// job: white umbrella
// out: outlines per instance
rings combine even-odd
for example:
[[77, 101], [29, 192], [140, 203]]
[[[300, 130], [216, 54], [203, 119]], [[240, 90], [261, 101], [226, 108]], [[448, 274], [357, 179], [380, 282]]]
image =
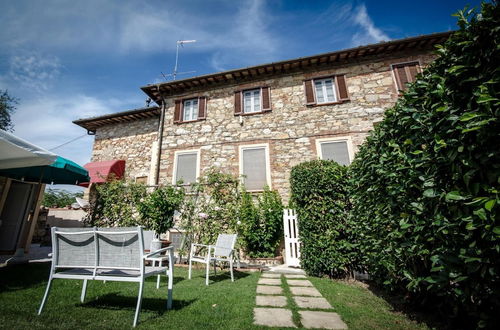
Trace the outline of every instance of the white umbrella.
[[53, 164], [58, 156], [51, 152], [30, 143], [14, 135], [3, 130], [0, 130], [0, 169], [4, 169], [37, 166], [43, 166]]

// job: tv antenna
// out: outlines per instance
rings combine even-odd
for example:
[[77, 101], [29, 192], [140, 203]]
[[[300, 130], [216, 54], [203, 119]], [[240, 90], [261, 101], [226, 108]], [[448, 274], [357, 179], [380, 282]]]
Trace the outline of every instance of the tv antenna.
[[[178, 68], [178, 60], [179, 50], [179, 46], [183, 47], [184, 44], [190, 43], [194, 43], [197, 41], [195, 40], [178, 40], [176, 43], [176, 58], [174, 70], [172, 76], [174, 81], [175, 79], [176, 81], [177, 74], [183, 74], [195, 72], [195, 71], [184, 72], [180, 73], [177, 72]], [[162, 72], [162, 75], [166, 78], [167, 75], [164, 75]]]

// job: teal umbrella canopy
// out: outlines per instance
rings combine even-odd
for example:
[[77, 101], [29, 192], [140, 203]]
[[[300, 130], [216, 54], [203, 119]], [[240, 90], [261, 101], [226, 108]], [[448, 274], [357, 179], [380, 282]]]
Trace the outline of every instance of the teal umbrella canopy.
[[89, 182], [90, 180], [86, 169], [68, 159], [58, 156], [53, 164], [42, 166], [37, 166], [3, 169], [0, 170], [0, 176], [5, 176], [11, 178], [25, 181], [34, 182], [61, 184], [71, 184], [75, 185], [84, 182]]

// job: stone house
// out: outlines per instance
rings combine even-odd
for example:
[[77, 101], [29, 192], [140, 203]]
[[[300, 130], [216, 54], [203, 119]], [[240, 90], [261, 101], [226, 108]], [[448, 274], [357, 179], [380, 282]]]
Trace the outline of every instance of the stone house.
[[73, 121], [95, 136], [92, 163], [120, 159], [126, 162], [125, 176], [130, 179], [145, 182], [151, 185], [177, 182], [180, 178], [186, 183], [192, 182], [207, 169], [215, 167], [227, 173], [241, 175], [248, 190], [258, 192], [266, 185], [279, 192], [286, 202], [289, 198], [289, 177], [291, 168], [302, 162], [319, 158], [332, 159], [342, 164], [349, 164], [375, 123], [381, 120], [384, 110], [395, 103], [399, 94], [421, 69], [429, 64], [435, 56], [433, 52], [435, 45], [446, 40], [450, 33], [444, 32], [363, 46], [339, 51], [150, 85], [141, 88], [157, 105], [103, 116]]

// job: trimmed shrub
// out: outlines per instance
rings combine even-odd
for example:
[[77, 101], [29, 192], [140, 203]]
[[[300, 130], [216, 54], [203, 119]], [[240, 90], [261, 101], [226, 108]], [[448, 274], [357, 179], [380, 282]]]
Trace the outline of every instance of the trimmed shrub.
[[498, 194], [500, 189], [500, 101], [498, 97], [500, 89], [500, 14], [497, 4], [483, 3], [480, 16], [471, 11], [457, 13], [460, 30], [454, 33], [445, 44], [437, 49], [438, 58], [419, 77], [392, 109], [386, 111], [385, 119], [375, 130], [360, 149], [352, 166], [352, 186], [353, 218], [362, 243], [364, 262], [373, 278], [390, 289], [403, 291], [413, 301], [432, 306], [441, 306], [443, 311], [456, 316], [467, 316], [479, 321], [478, 326], [492, 326], [500, 308], [500, 211]]
[[251, 194], [245, 191], [242, 193], [241, 200], [240, 216], [242, 228], [242, 237], [247, 255], [252, 258], [270, 258], [275, 257], [278, 246], [283, 236], [283, 205], [280, 196], [276, 191], [272, 191], [265, 187], [264, 192], [256, 197], [256, 202]]
[[301, 245], [301, 266], [308, 274], [318, 276], [328, 275], [330, 277], [346, 277], [352, 270], [353, 259], [355, 255], [353, 251], [354, 245], [351, 236], [348, 216], [350, 207], [348, 196], [348, 178], [347, 167], [340, 165], [333, 161], [315, 160], [297, 165], [292, 169], [290, 178], [292, 199], [292, 204], [297, 211]]

